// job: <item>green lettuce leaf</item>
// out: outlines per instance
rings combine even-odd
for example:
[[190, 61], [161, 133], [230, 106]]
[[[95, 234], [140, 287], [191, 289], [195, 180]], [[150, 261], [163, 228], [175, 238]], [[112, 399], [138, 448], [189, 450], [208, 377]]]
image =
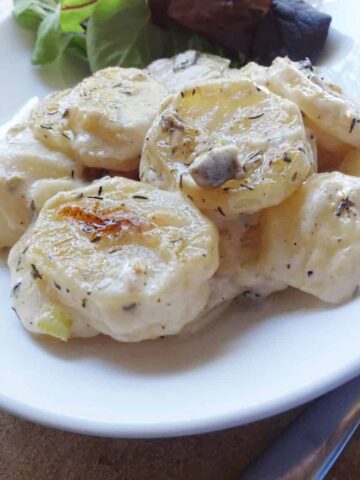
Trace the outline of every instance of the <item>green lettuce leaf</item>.
[[70, 53], [82, 59], [83, 61], [88, 62], [86, 43], [86, 40], [85, 35], [76, 33], [69, 35], [69, 39], [68, 44], [66, 50]]
[[91, 71], [95, 71], [110, 66], [118, 65], [124, 67], [132, 67], [143, 68], [155, 59], [172, 56], [189, 48], [207, 52], [222, 54], [222, 49], [214, 47], [212, 43], [205, 39], [202, 35], [169, 21], [162, 29], [151, 21], [151, 13], [146, 0], [98, 0], [93, 13], [89, 21], [86, 37], [87, 49]]
[[52, 62], [65, 50], [90, 63], [91, 72], [110, 66], [134, 67], [143, 68], [156, 59], [163, 57], [170, 57], [189, 48], [212, 53], [223, 54], [222, 49], [217, 48], [200, 34], [169, 20], [161, 27], [153, 23], [147, 0], [15, 0], [14, 17], [22, 26], [37, 30], [37, 37], [32, 61], [36, 66]]
[[15, 19], [22, 27], [33, 30], [37, 30], [44, 19], [47, 15], [55, 11], [57, 3], [55, 0], [15, 0], [14, 2], [13, 15]]
[[37, 34], [32, 61], [34, 65], [46, 64], [52, 62], [57, 58], [61, 51], [61, 35], [60, 18], [61, 6], [59, 3], [53, 12], [49, 13], [42, 21], [39, 27]]
[[164, 38], [162, 29], [152, 23], [149, 9], [145, 0], [99, 0], [89, 21], [86, 37], [90, 67], [93, 72], [102, 68], [109, 66], [119, 65], [125, 67], [136, 67], [141, 68], [149, 63], [154, 59], [162, 56], [164, 49]]
[[61, 19], [61, 29], [63, 33], [80, 33], [84, 31], [83, 22], [87, 21], [93, 13], [97, 0], [62, 0]]

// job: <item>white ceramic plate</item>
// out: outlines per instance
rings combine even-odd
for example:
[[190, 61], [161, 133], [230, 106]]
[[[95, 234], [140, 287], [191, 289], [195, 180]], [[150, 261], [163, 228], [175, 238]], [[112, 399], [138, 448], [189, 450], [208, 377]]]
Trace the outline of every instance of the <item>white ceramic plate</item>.
[[[190, 339], [171, 339], [134, 345], [119, 344], [103, 337], [64, 344], [50, 339], [39, 339], [31, 336], [23, 329], [10, 309], [8, 272], [5, 261], [0, 265], [0, 406], [16, 414], [38, 422], [61, 428], [99, 435], [131, 437], [151, 437], [186, 434], [226, 428], [266, 417], [309, 400], [360, 373], [360, 299], [339, 307], [329, 307], [307, 295], [292, 291], [276, 295], [256, 307], [241, 310], [238, 305], [216, 323]], [[6, 121], [28, 98], [75, 81], [75, 70], [35, 69], [29, 64], [32, 36], [14, 25], [9, 16], [4, 0], [0, 0], [0, 121]], [[326, 64], [330, 74], [344, 84], [350, 92], [360, 98], [359, 65], [356, 61], [357, 50], [353, 39], [358, 32], [354, 13], [356, 0], [334, 1], [319, 2], [323, 8], [335, 14], [334, 25], [341, 33], [332, 32]]]

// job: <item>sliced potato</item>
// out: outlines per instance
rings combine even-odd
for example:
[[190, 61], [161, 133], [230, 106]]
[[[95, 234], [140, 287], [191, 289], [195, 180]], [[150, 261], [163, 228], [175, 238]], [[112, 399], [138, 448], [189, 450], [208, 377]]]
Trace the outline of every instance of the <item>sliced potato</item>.
[[224, 71], [224, 77], [232, 80], [236, 80], [246, 78], [252, 81], [257, 85], [261, 87], [262, 86], [266, 86], [268, 79], [268, 68], [260, 65], [254, 62], [250, 62], [243, 67], [239, 69], [235, 68], [229, 68]]
[[[151, 186], [123, 178], [106, 178], [85, 188], [59, 194], [46, 203], [34, 225], [11, 251], [9, 262], [12, 274], [14, 306], [25, 327], [34, 332], [44, 332], [37, 320], [43, 318], [43, 307], [55, 305], [61, 309], [63, 317], [72, 321], [72, 330], [67, 336], [87, 336], [100, 332], [122, 341], [138, 341], [177, 333], [188, 323], [194, 320], [206, 307], [210, 294], [209, 280], [218, 268], [218, 235], [215, 227], [180, 193], [160, 191]], [[53, 322], [54, 328], [60, 328], [57, 313]], [[60, 333], [65, 336], [62, 327]]]
[[30, 192], [35, 182], [41, 180], [43, 184], [51, 181], [52, 187], [46, 198], [59, 191], [74, 188], [80, 184], [79, 180], [82, 174], [82, 169], [61, 153], [50, 150], [34, 138], [30, 129], [24, 124], [18, 124], [11, 129], [4, 139], [0, 140], [0, 248], [12, 246], [26, 230], [39, 206]]
[[167, 87], [170, 92], [176, 92], [200, 82], [202, 83], [208, 80], [219, 78], [223, 75], [224, 71], [229, 67], [230, 60], [219, 56], [201, 53], [194, 50], [189, 50], [169, 58], [165, 58], [154, 61], [146, 69], [149, 74], [158, 81]]
[[58, 193], [67, 191], [75, 189], [85, 185], [81, 180], [77, 180], [70, 178], [62, 177], [64, 178], [49, 178], [36, 180], [28, 189], [28, 196], [35, 212], [39, 212], [44, 205], [47, 201]]
[[340, 163], [347, 154], [353, 150], [351, 146], [339, 140], [329, 133], [318, 128], [316, 124], [307, 117], [304, 117], [304, 123], [314, 137], [317, 151], [317, 156], [318, 172], [328, 172], [338, 170]]
[[218, 224], [219, 232], [219, 253], [220, 263], [219, 268], [210, 282], [212, 288], [212, 292], [210, 298], [210, 307], [214, 307], [220, 304], [241, 296], [245, 299], [250, 300], [258, 300], [267, 296], [272, 293], [286, 288], [286, 284], [280, 281], [273, 280], [267, 273], [263, 271], [259, 262], [261, 247], [261, 235], [260, 226], [258, 222], [258, 215], [254, 215], [232, 220], [226, 220]]
[[203, 85], [185, 90], [169, 98], [164, 104], [146, 138], [140, 168], [140, 179], [166, 189], [180, 189], [191, 198], [202, 211], [217, 211], [220, 215], [231, 216], [254, 213], [262, 209], [279, 203], [294, 192], [315, 167], [313, 155], [298, 107], [294, 104], [258, 87], [249, 80], [227, 81], [210, 81]]
[[268, 71], [268, 81], [265, 85], [273, 92], [296, 103], [304, 114], [321, 131], [329, 137], [334, 137], [339, 141], [355, 148], [360, 148], [360, 109], [342, 93], [340, 87], [327, 83], [314, 72], [312, 66], [309, 61], [295, 63], [286, 58], [276, 58]]
[[326, 302], [337, 303], [347, 300], [357, 293], [360, 285], [360, 179], [339, 173], [313, 174], [293, 196], [277, 206], [264, 211], [261, 218], [262, 237], [261, 266], [270, 276], [287, 284], [316, 296]]
[[111, 67], [100, 71], [83, 81], [73, 89], [54, 93], [45, 98], [32, 112], [31, 123], [35, 136], [50, 148], [61, 151], [80, 163], [89, 167], [104, 168], [120, 171], [130, 171], [138, 167], [142, 145], [147, 131], [167, 94], [167, 89], [143, 71], [132, 68]]
[[354, 150], [345, 156], [345, 157], [339, 167], [339, 171], [345, 174], [357, 177], [360, 177], [360, 151], [358, 150]]
[[[267, 88], [284, 98], [288, 98], [296, 103], [302, 111], [305, 126], [313, 133], [316, 139], [318, 158], [318, 167], [319, 171], [331, 171], [337, 168], [342, 159], [353, 147], [337, 137], [330, 130], [323, 128], [324, 123], [319, 118], [314, 119], [306, 113], [310, 110], [303, 108], [304, 97], [306, 97], [309, 84], [313, 88], [322, 88], [332, 96], [336, 97], [341, 94], [341, 89], [335, 85], [327, 83], [314, 74], [313, 69], [309, 61], [297, 62], [299, 63], [291, 62], [287, 59], [280, 58], [273, 62], [272, 68], [261, 66], [254, 62], [249, 63], [240, 69], [229, 69], [225, 71], [224, 76], [232, 79], [247, 78], [255, 82], [258, 86]], [[288, 84], [289, 80], [287, 69], [294, 69], [297, 73], [297, 80], [296, 87], [300, 92], [293, 93]], [[310, 82], [315, 82], [314, 86]], [[330, 98], [326, 99], [329, 103]], [[278, 70], [281, 70], [280, 75]]]

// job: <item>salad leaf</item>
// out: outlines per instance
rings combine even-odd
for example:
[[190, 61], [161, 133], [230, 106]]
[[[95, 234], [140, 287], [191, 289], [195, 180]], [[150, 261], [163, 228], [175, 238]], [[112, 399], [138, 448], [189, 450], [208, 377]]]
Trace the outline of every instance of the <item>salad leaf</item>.
[[255, 60], [267, 66], [275, 57], [288, 55], [293, 61], [308, 57], [315, 62], [324, 48], [332, 17], [319, 11], [303, 0], [243, 0], [224, 2], [217, 0], [149, 0], [153, 10], [154, 21], [164, 24], [164, 7], [168, 16], [177, 22], [203, 34], [209, 38], [215, 43], [229, 49], [231, 58], [237, 52], [242, 54], [246, 60]]
[[162, 26], [162, 27], [167, 25], [169, 20], [168, 9], [171, 3], [171, 0], [148, 0], [148, 5], [151, 13], [152, 21], [158, 25]]
[[85, 62], [87, 63], [88, 61], [85, 35], [74, 33], [69, 38], [69, 40], [66, 49], [68, 52], [80, 58]]
[[61, 44], [60, 42], [61, 38], [60, 17], [61, 5], [58, 4], [55, 10], [47, 15], [42, 21], [39, 27], [32, 60], [32, 64], [36, 65], [53, 62], [57, 58], [61, 50]]
[[13, 15], [15, 19], [19, 24], [25, 28], [33, 30], [37, 30], [39, 27], [43, 19], [49, 14], [55, 11], [56, 6], [56, 2], [53, 0], [15, 0], [14, 3]]
[[119, 65], [125, 67], [137, 67], [141, 68], [149, 63], [154, 59], [162, 56], [164, 51], [163, 34], [162, 30], [151, 22], [150, 11], [145, 0], [99, 0], [89, 21], [86, 38], [87, 42], [87, 48], [91, 70], [95, 71], [108, 66]]
[[252, 57], [261, 63], [267, 65], [277, 56], [288, 56], [293, 60], [301, 60], [307, 57], [315, 64], [324, 47], [327, 37], [332, 17], [319, 11], [307, 3], [303, 0], [273, 0], [272, 10], [267, 14], [261, 26], [253, 43]]
[[63, 33], [71, 33], [75, 32], [82, 33], [85, 29], [83, 24], [92, 14], [94, 10], [97, 0], [62, 0], [61, 17], [61, 29]]
[[187, 49], [191, 49], [222, 54], [223, 50], [219, 47], [214, 46], [211, 42], [200, 34], [182, 26], [168, 19], [162, 28], [152, 22], [151, 12], [146, 0], [99, 0], [89, 21], [86, 38], [87, 42], [87, 49], [91, 70], [95, 71], [110, 65], [118, 65], [124, 67], [135, 67], [142, 68], [146, 66], [152, 61], [158, 58], [172, 56]]
[[224, 55], [224, 49], [213, 44], [207, 38], [196, 32], [187, 28], [181, 26], [172, 21], [168, 21], [164, 27], [163, 36], [164, 48], [163, 57], [170, 57], [189, 49], [221, 55]]
[[[239, 51], [247, 57], [250, 56], [253, 38], [265, 15], [271, 8], [272, 0], [249, 0], [227, 1], [225, 2], [217, 0], [170, 0], [167, 12], [170, 18], [183, 25], [206, 36], [214, 42], [232, 51], [232, 53]], [[155, 3], [156, 0], [151, 0]], [[162, 2], [165, 0], [158, 0]]]
[[232, 60], [232, 66], [240, 66], [252, 58], [262, 64], [268, 64], [277, 56], [287, 55], [292, 59], [296, 60], [308, 57], [313, 61], [317, 59], [324, 46], [332, 18], [316, 10], [303, 0], [87, 0], [15, 0], [13, 17], [21, 26], [37, 31], [33, 63], [37, 65], [48, 63], [54, 60], [65, 50], [88, 62], [92, 71], [114, 65], [143, 68], [159, 57], [169, 57], [188, 49], [192, 49], [226, 56]]

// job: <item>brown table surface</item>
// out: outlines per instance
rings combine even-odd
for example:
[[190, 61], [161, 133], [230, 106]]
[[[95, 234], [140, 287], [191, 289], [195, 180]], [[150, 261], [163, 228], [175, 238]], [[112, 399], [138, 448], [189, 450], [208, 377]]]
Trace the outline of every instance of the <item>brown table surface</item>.
[[[154, 440], [131, 440], [99, 438], [59, 431], [31, 423], [0, 412], [0, 480], [171, 480], [225, 480], [240, 479], [240, 473], [257, 454], [298, 414], [299, 409], [253, 424], [226, 431], [203, 435], [179, 438]], [[329, 480], [360, 480], [360, 431], [348, 447], [328, 477]]]

